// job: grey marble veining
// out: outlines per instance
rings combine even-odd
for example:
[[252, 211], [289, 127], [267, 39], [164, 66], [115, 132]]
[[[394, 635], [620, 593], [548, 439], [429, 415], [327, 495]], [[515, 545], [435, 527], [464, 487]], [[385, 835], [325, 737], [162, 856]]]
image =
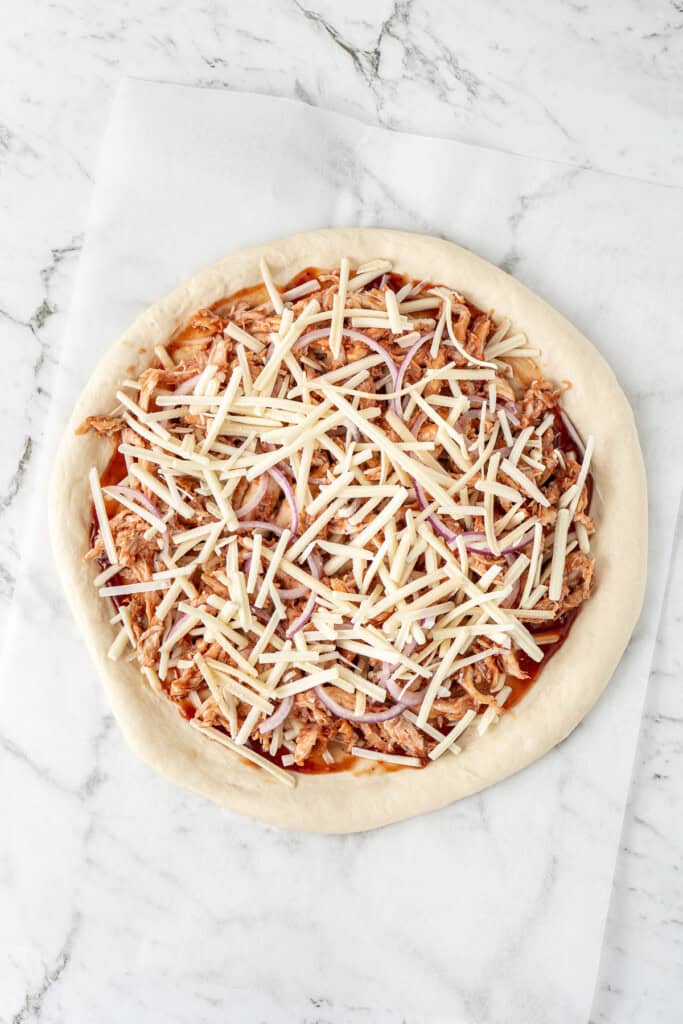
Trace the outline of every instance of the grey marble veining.
[[[19, 571], [28, 515], [34, 506], [44, 431], [94, 176], [97, 152], [114, 87], [122, 74], [281, 95], [357, 116], [363, 121], [598, 168], [679, 188], [683, 183], [682, 10], [678, 2], [641, 5], [632, 0], [606, 9], [575, 3], [491, 4], [486, 13], [467, 3], [347, 3], [261, 2], [229, 7], [191, 3], [175, 10], [166, 5], [22, 4], [12, 0], [0, 48], [5, 83], [0, 104], [0, 164], [4, 200], [0, 207], [0, 226], [7, 243], [0, 254], [0, 325], [7, 380], [4, 409], [9, 428], [0, 453], [0, 601], [10, 602]], [[136, 851], [119, 848], [126, 817], [108, 831], [100, 824], [118, 802], [107, 775], [124, 762], [131, 791], [139, 781], [97, 692], [89, 694], [88, 731], [56, 768], [38, 747], [29, 752], [3, 729], [2, 747], [17, 787], [27, 796], [26, 827], [32, 799], [51, 793], [35, 842], [48, 849], [65, 813], [73, 830], [58, 851], [66, 890], [63, 908], [46, 921], [15, 869], [31, 852], [21, 846], [0, 857], [0, 883], [22, 894], [30, 928], [42, 941], [10, 950], [19, 989], [1, 985], [0, 1015], [19, 1022], [77, 1019], [87, 1005], [88, 979], [80, 975], [74, 951], [91, 942], [106, 956], [106, 936], [130, 934], [131, 924], [113, 914], [93, 933], [89, 913], [96, 889], [105, 886], [119, 856], [136, 881], [135, 895], [152, 908], [166, 903], [183, 873], [172, 874], [160, 890]], [[680, 754], [679, 714], [680, 646], [680, 572], [673, 576], [638, 757], [632, 802], [627, 815], [593, 1016], [600, 1024], [630, 1020], [676, 1020], [681, 1001], [680, 896], [674, 885], [682, 846], [675, 830]], [[533, 221], [552, 216], [553, 195], [574, 172], [558, 167], [557, 185], [529, 190], [512, 214], [507, 246], [488, 256], [523, 276], [531, 271], [515, 238], [538, 229]], [[311, 993], [298, 1009], [300, 1020], [397, 1020], [375, 1007], [336, 1003], [323, 991]], [[252, 1019], [277, 1019], [277, 992], [265, 999], [244, 992], [244, 1013]], [[150, 936], [145, 961], [155, 982], [165, 980], [162, 936]], [[203, 1020], [222, 1011], [219, 969], [207, 981]], [[438, 230], [418, 196], [412, 210], [396, 208], [395, 215], [427, 230]], [[676, 390], [676, 379], [663, 380], [640, 401], [655, 411]], [[372, 189], [354, 198], [348, 210], [382, 208]], [[70, 971], [76, 971], [71, 994], [85, 992], [83, 1005], [59, 1001]], [[58, 613], [60, 600], [37, 590], [46, 617]], [[183, 842], [183, 825], [176, 835], [158, 830], [150, 844]], [[487, 1006], [485, 990], [465, 1012], [477, 1020]], [[111, 999], [124, 998], [125, 978], [112, 979]], [[238, 844], [232, 822], [225, 822], [224, 842]], [[13, 666], [4, 666], [2, 686], [13, 683]], [[281, 840], [295, 855], [295, 838]]]

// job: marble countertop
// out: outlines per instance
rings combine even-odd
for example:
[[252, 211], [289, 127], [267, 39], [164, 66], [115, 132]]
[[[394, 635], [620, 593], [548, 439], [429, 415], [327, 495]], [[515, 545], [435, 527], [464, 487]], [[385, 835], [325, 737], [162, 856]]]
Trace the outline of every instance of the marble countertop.
[[[19, 567], [25, 519], [35, 495], [35, 470], [90, 198], [98, 149], [115, 86], [122, 75], [286, 96], [379, 124], [592, 167], [677, 188], [683, 187], [683, 6], [677, 2], [641, 5], [629, 0], [599, 10], [577, 3], [526, 3], [523, 12], [500, 2], [482, 9], [464, 2], [345, 3], [343, 16], [334, 3], [255, 2], [237, 7], [189, 2], [176, 12], [160, 2], [132, 5], [19, 3], [12, 0], [0, 49], [5, 82], [0, 99], [0, 164], [4, 183], [0, 219], [6, 244], [0, 256], [0, 315], [8, 381], [4, 412], [10, 425], [0, 457], [0, 601], [9, 606]], [[678, 1020], [683, 992], [683, 893], [680, 880], [683, 747], [680, 740], [681, 618], [683, 614], [683, 538], [679, 529], [622, 840], [592, 1017], [595, 1024]], [[68, 930], [51, 962], [26, 968], [25, 1000], [4, 1006], [0, 971], [0, 1021], [59, 1021], [55, 992], [67, 983], [73, 933]], [[312, 1005], [307, 1020], [345, 1020], [346, 1009]], [[22, 758], [21, 749], [5, 748], [11, 757]]]

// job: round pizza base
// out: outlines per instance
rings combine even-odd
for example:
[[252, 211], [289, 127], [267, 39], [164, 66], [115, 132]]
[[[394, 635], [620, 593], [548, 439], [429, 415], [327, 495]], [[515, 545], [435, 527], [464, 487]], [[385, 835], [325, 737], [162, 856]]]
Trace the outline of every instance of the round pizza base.
[[[607, 685], [638, 619], [644, 592], [647, 556], [647, 503], [645, 471], [632, 411], [611, 369], [593, 346], [563, 317], [515, 279], [462, 247], [436, 238], [387, 229], [321, 229], [235, 252], [203, 271], [141, 315], [103, 357], [79, 399], [57, 454], [50, 499], [52, 543], [66, 594], [108, 692], [114, 713], [132, 749], [167, 778], [232, 810], [281, 827], [327, 833], [346, 833], [370, 829], [435, 809], [479, 791], [526, 767], [565, 738], [581, 721]], [[596, 438], [593, 458], [596, 586], [561, 649], [555, 654], [523, 701], [480, 738], [472, 727], [459, 742], [464, 748], [460, 756], [445, 755], [422, 770], [387, 771], [371, 762], [357, 770], [315, 775], [297, 774], [293, 790], [193, 729], [170, 701], [151, 691], [135, 662], [111, 661], [106, 655], [114, 636], [108, 603], [98, 598], [92, 582], [98, 568], [82, 559], [89, 546], [91, 500], [87, 477], [91, 465], [102, 471], [111, 456], [110, 444], [94, 435], [76, 436], [74, 430], [89, 415], [105, 413], [116, 405], [115, 392], [124, 378], [136, 376], [154, 360], [154, 345], [163, 344], [197, 309], [260, 281], [259, 259], [266, 258], [277, 283], [283, 284], [306, 266], [336, 268], [344, 255], [356, 265], [379, 257], [391, 260], [395, 270], [417, 280], [427, 279], [459, 291], [479, 307], [509, 318], [542, 353], [539, 362], [546, 378], [573, 383], [562, 402], [582, 435]]]

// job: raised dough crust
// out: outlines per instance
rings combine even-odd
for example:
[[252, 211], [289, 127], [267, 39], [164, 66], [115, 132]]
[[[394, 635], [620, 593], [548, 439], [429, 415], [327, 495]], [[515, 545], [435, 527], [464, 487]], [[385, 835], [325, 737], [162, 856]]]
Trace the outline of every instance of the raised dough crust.
[[[115, 715], [132, 749], [170, 779], [235, 811], [283, 827], [328, 833], [364, 831], [443, 806], [502, 780], [542, 756], [575, 728], [606, 687], [637, 621], [643, 599], [647, 558], [647, 508], [645, 471], [631, 408], [611, 369], [593, 346], [564, 318], [511, 276], [457, 245], [435, 238], [387, 229], [321, 229], [233, 253], [207, 269], [142, 314], [102, 358], [77, 403], [58, 452], [51, 485], [50, 533], [65, 592], [107, 689]], [[478, 306], [508, 317], [542, 353], [540, 364], [549, 379], [572, 381], [563, 403], [582, 434], [595, 436], [593, 505], [597, 586], [565, 642], [522, 703], [480, 738], [474, 729], [460, 757], [445, 756], [422, 770], [344, 772], [326, 775], [297, 775], [297, 786], [291, 790], [191, 728], [170, 702], [150, 691], [135, 662], [110, 661], [106, 654], [115, 633], [108, 620], [108, 605], [97, 597], [92, 581], [97, 569], [82, 559], [88, 546], [90, 501], [87, 473], [91, 464], [103, 469], [110, 455], [109, 446], [92, 434], [76, 437], [73, 430], [88, 415], [106, 412], [115, 405], [115, 390], [124, 377], [135, 376], [153, 360], [153, 346], [163, 342], [198, 309], [259, 280], [259, 258], [265, 256], [277, 282], [284, 283], [305, 266], [335, 267], [344, 254], [357, 263], [380, 257], [390, 259], [396, 270], [416, 279], [429, 279], [461, 291]]]

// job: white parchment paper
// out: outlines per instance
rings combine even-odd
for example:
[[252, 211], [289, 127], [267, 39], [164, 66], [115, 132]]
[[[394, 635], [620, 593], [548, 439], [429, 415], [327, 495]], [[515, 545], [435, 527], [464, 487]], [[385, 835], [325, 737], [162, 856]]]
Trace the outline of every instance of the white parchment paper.
[[54, 937], [74, 929], [69, 970], [79, 974], [78, 1002], [63, 1007], [65, 1019], [156, 1021], [302, 1021], [584, 1023], [589, 1014], [615, 857], [680, 490], [681, 409], [671, 397], [678, 363], [676, 332], [683, 310], [676, 263], [683, 230], [683, 197], [679, 191], [442, 140], [391, 133], [311, 108], [270, 98], [126, 81], [119, 91], [106, 135], [54, 401], [53, 444], [74, 400], [101, 353], [142, 309], [201, 267], [237, 247], [320, 226], [381, 225], [443, 235], [509, 269], [577, 324], [609, 359], [635, 406], [651, 482], [651, 584], [642, 621], [605, 697], [569, 740], [519, 776], [449, 809], [371, 834], [336, 839], [283, 833], [235, 817], [168, 785], [125, 750], [63, 600], [48, 552], [43, 493], [27, 538], [27, 552], [3, 661], [2, 713], [7, 740], [29, 760], [7, 759], [6, 784], [22, 794], [11, 845], [16, 899], [0, 927], [33, 958], [49, 960]]

